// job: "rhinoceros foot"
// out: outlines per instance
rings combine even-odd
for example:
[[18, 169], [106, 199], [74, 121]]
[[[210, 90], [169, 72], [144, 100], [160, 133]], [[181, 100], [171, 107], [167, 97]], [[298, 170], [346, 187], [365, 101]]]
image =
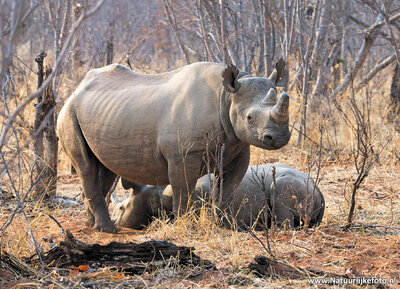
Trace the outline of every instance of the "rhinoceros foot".
[[109, 233], [116, 233], [117, 231], [117, 229], [114, 224], [110, 221], [110, 223], [102, 224], [95, 224], [92, 228], [98, 231]]
[[87, 221], [85, 223], [86, 226], [89, 227], [93, 227], [95, 223], [95, 219], [93, 215], [94, 214], [88, 213], [87, 216]]

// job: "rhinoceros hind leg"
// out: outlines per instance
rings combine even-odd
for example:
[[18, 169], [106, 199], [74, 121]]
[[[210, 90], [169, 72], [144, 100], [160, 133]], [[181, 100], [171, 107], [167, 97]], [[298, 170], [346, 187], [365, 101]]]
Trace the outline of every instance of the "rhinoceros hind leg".
[[[110, 218], [108, 210], [105, 201], [105, 196], [110, 188], [115, 177], [111, 173], [106, 171], [107, 169], [92, 155], [84, 165], [78, 167], [78, 172], [82, 185], [85, 197], [85, 203], [88, 213], [88, 220], [87, 224], [97, 230], [111, 233], [115, 231], [115, 227]], [[89, 154], [92, 154], [90, 151]]]
[[59, 134], [63, 136], [60, 140], [64, 150], [71, 160], [80, 178], [84, 197], [84, 201], [88, 214], [88, 220], [87, 224], [98, 230], [108, 232], [115, 232], [115, 227], [110, 218], [108, 210], [105, 201], [105, 195], [108, 191], [115, 177], [112, 173], [103, 166], [90, 149], [83, 135], [76, 118], [72, 115], [66, 115], [61, 122], [58, 129]]
[[99, 166], [98, 178], [99, 176], [99, 184], [101, 188], [102, 193], [105, 199], [114, 182], [117, 176], [116, 174], [112, 172], [104, 166], [101, 163]]
[[111, 220], [105, 201], [105, 197], [110, 189], [116, 177], [116, 175], [109, 170], [103, 165], [96, 160], [96, 164], [94, 174], [98, 174], [94, 178], [88, 177], [86, 181], [86, 190], [85, 190], [89, 205], [90, 210], [94, 217], [94, 223], [92, 227], [97, 230], [105, 232], [112, 233], [116, 231], [115, 225]]

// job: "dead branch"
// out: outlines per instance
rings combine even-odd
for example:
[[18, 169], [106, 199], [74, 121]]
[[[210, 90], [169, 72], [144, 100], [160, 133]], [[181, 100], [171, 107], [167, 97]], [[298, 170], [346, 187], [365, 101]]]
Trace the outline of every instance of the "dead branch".
[[[328, 99], [332, 99], [336, 107], [341, 106], [336, 100], [336, 96], [341, 93], [346, 89], [347, 89], [350, 84], [355, 78], [358, 72], [365, 61], [369, 53], [370, 49], [376, 38], [378, 33], [378, 29], [380, 29], [386, 22], [382, 19], [382, 15], [378, 15], [375, 23], [367, 29], [364, 37], [364, 41], [359, 50], [357, 56], [353, 62], [348, 72], [341, 83], [336, 87], [330, 95]], [[395, 21], [400, 18], [400, 13], [399, 13], [387, 19], [387, 23], [391, 23]]]
[[1, 250], [0, 259], [0, 268], [3, 268], [12, 273], [15, 275], [32, 276], [38, 276], [38, 272], [31, 266], [22, 261], [21, 259], [11, 254], [10, 254], [3, 249]]
[[49, 214], [45, 214], [54, 221], [59, 227], [63, 236], [65, 237], [66, 235], [66, 231], [54, 216], [53, 216]]
[[265, 246], [264, 242], [249, 228], [248, 227], [244, 221], [242, 219], [242, 225], [246, 230], [253, 238], [257, 240], [267, 253], [274, 259], [275, 259], [275, 257], [271, 249], [271, 248], [268, 235], [268, 226], [266, 226], [267, 230], [267, 246]]
[[393, 48], [395, 55], [396, 55], [397, 63], [400, 64], [400, 54], [398, 46], [395, 38], [393, 33], [391, 25], [390, 25], [388, 17], [386, 13], [387, 9], [385, 4], [383, 4], [383, 9], [380, 10], [380, 11], [383, 16], [385, 25], [389, 35], [389, 41], [391, 44]]
[[[362, 224], [351, 224], [351, 226], [347, 229], [347, 225], [337, 226], [326, 227], [325, 229], [333, 228], [338, 229], [345, 230], [358, 229], [362, 229], [360, 230], [365, 231], [366, 229], [370, 229], [380, 234], [385, 234], [383, 235], [389, 234], [400, 235], [400, 227], [382, 225], [376, 224], [378, 225]], [[384, 229], [384, 231], [378, 229]], [[390, 232], [387, 231], [389, 230]]]
[[308, 268], [306, 269], [299, 267], [292, 266], [276, 260], [272, 260], [262, 255], [258, 255], [254, 259], [257, 263], [250, 263], [249, 267], [253, 272], [259, 276], [264, 276], [285, 277], [293, 279], [299, 279], [312, 276], [321, 276], [331, 278], [349, 278], [345, 275], [339, 275], [316, 269]]
[[[364, 22], [360, 19], [354, 16], [350, 15], [349, 14], [349, 19], [355, 23], [363, 27], [364, 28], [369, 28], [369, 25]], [[385, 33], [381, 31], [378, 31], [379, 35], [380, 35], [385, 38], [389, 36]]]
[[272, 166], [272, 173], [271, 171], [273, 182], [272, 181], [271, 192], [271, 201], [272, 205], [271, 212], [271, 223], [272, 235], [274, 234], [275, 228], [276, 219], [275, 210], [275, 198], [277, 197], [276, 188], [276, 167], [274, 166]]
[[170, 25], [173, 29], [174, 34], [176, 38], [179, 48], [183, 56], [186, 63], [190, 65], [190, 60], [188, 52], [186, 48], [183, 44], [183, 43], [179, 34], [177, 22], [174, 10], [170, 1], [171, 0], [162, 0], [162, 1], [164, 5], [164, 10], [167, 17], [167, 19]]
[[396, 60], [396, 56], [397, 55], [393, 54], [392, 55], [386, 58], [377, 64], [361, 81], [358, 85], [355, 90], [357, 92], [367, 85], [369, 81], [371, 81], [376, 75], [378, 73], [382, 70], [388, 66]]

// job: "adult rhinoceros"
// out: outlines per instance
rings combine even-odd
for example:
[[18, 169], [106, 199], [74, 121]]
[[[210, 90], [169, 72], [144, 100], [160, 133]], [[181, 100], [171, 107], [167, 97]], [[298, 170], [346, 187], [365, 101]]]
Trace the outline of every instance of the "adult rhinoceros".
[[[240, 184], [230, 197], [232, 220], [239, 226], [254, 227], [259, 230], [264, 228], [262, 214], [266, 205], [270, 221], [272, 216], [279, 227], [286, 224], [292, 228], [297, 228], [306, 224], [310, 227], [318, 226], [322, 220], [325, 208], [324, 196], [310, 176], [289, 166], [280, 164], [272, 165], [250, 166]], [[122, 184], [125, 189], [133, 189], [129, 197], [121, 202], [112, 194], [112, 218], [117, 225], [137, 229], [141, 229], [149, 224], [153, 217], [157, 217], [163, 209], [169, 214], [172, 209], [172, 192], [170, 186], [151, 186], [133, 183], [122, 179]], [[211, 175], [211, 185], [207, 174], [198, 180], [192, 196], [195, 203], [203, 204], [203, 200], [209, 200], [210, 185], [214, 186], [215, 178]], [[275, 168], [275, 183], [273, 179], [273, 168]], [[223, 224], [229, 227], [233, 224]]]
[[102, 231], [113, 232], [115, 227], [110, 218], [104, 198], [117, 175], [134, 182], [158, 185], [171, 184], [173, 192], [173, 214], [186, 211], [188, 192], [193, 191], [198, 177], [205, 174], [203, 155], [207, 149], [214, 152], [217, 145], [205, 140], [205, 136], [219, 136], [224, 144], [223, 159], [223, 194], [228, 195], [239, 184], [249, 164], [249, 145], [271, 150], [279, 149], [289, 141], [288, 116], [289, 95], [283, 93], [277, 101], [276, 86], [284, 86], [287, 81], [287, 72], [284, 61], [279, 61], [271, 75], [267, 78], [252, 76], [234, 66], [214, 63], [195, 63], [170, 72], [150, 75], [138, 73], [119, 65], [112, 65], [89, 71], [79, 86], [63, 107], [58, 118], [57, 132], [62, 146], [77, 171], [82, 185], [89, 218], [88, 225]]

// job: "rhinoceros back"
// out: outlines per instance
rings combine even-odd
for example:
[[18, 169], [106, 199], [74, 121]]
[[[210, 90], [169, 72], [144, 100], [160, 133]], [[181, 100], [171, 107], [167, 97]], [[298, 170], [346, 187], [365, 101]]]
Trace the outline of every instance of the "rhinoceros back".
[[[89, 148], [101, 163], [113, 172], [131, 181], [157, 185], [164, 185], [169, 183], [166, 157], [170, 154], [176, 153], [180, 141], [191, 141], [195, 144], [191, 148], [196, 151], [203, 143], [204, 131], [221, 131], [218, 103], [218, 94], [222, 86], [220, 82], [223, 65], [207, 63], [198, 63], [173, 71], [160, 74], [149, 75], [134, 72], [120, 65], [112, 65], [90, 71], [74, 93], [65, 105], [59, 119], [61, 127], [66, 115], [70, 118], [74, 118]], [[65, 115], [64, 110], [69, 110]]]

